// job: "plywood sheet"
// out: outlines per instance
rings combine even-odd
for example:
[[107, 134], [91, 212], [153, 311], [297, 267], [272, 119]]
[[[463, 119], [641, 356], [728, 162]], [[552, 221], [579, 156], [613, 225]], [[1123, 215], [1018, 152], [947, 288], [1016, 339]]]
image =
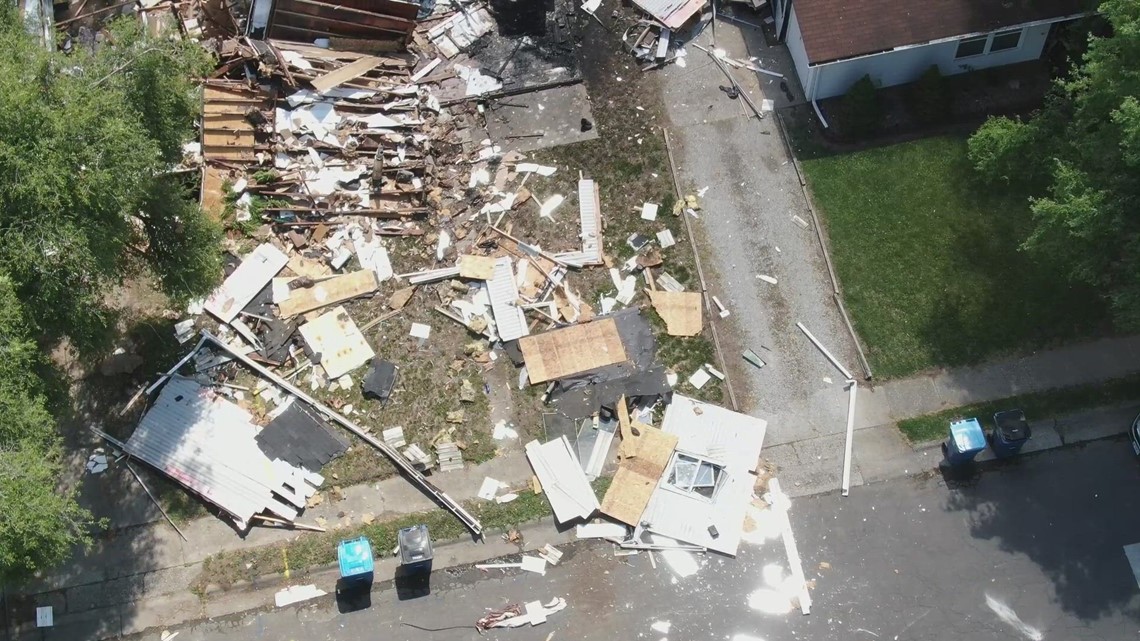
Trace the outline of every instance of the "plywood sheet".
[[519, 346], [526, 364], [531, 385], [580, 373], [608, 365], [626, 361], [627, 357], [614, 319], [609, 318], [519, 338]]
[[648, 294], [656, 312], [665, 321], [667, 334], [674, 336], [694, 336], [700, 333], [702, 328], [702, 308], [701, 293], [694, 292], [648, 291]]
[[488, 280], [493, 279], [496, 262], [496, 258], [483, 256], [471, 255], [460, 255], [457, 262], [460, 272], [460, 277], [465, 278], [483, 280]]
[[330, 379], [335, 379], [367, 363], [375, 354], [353, 320], [343, 306], [339, 306], [312, 321], [301, 326], [299, 332], [314, 355], [319, 354], [318, 360]]
[[623, 459], [601, 504], [601, 511], [608, 516], [629, 525], [637, 525], [670, 460], [679, 437], [645, 425], [639, 425], [640, 436], [634, 438], [628, 445], [623, 439]]
[[225, 207], [225, 199], [224, 188], [225, 176], [220, 168], [208, 164], [203, 166], [201, 201], [203, 211], [214, 221], [220, 221], [224, 215]]
[[379, 285], [374, 271], [368, 270], [360, 270], [324, 281], [310, 287], [291, 290], [289, 297], [279, 304], [280, 317], [285, 318], [335, 304], [376, 291]]

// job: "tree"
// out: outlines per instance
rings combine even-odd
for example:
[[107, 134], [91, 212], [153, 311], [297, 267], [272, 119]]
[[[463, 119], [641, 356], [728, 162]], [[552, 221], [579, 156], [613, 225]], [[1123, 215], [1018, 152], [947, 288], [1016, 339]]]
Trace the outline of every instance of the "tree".
[[93, 51], [79, 46], [71, 55], [47, 50], [25, 31], [12, 2], [0, 2], [0, 418], [0, 581], [19, 579], [64, 560], [75, 546], [89, 543], [94, 524], [91, 514], [77, 504], [76, 488], [63, 484], [63, 445], [47, 397], [45, 352], [64, 336], [93, 356], [114, 320], [105, 301], [119, 282], [147, 270], [177, 302], [209, 292], [220, 276], [220, 229], [202, 213], [179, 176], [169, 171], [180, 158], [183, 144], [193, 137], [199, 103], [194, 80], [210, 67], [210, 59], [197, 44], [148, 37], [132, 16], [108, 26], [105, 38]]
[[1068, 77], [1058, 80], [1042, 109], [1029, 119], [991, 118], [969, 140], [970, 156], [982, 177], [1028, 196], [1035, 225], [1023, 248], [1063, 265], [1073, 280], [1094, 285], [1110, 303], [1119, 326], [1128, 329], [1140, 328], [1140, 101], [1140, 4], [1133, 0], [1107, 0], [1099, 9], [1112, 27], [1112, 35], [1091, 38], [1086, 52]]
[[[197, 44], [147, 38], [137, 21], [129, 17], [111, 24], [106, 41], [93, 52], [79, 46], [71, 55], [46, 51], [25, 32], [9, 2], [0, 9], [0, 270], [10, 276], [20, 300], [37, 302], [26, 311], [38, 330], [50, 338], [69, 336], [79, 347], [97, 347], [111, 319], [103, 302], [108, 291], [121, 280], [148, 268], [156, 272], [165, 291], [181, 300], [206, 292], [220, 273], [218, 231], [192, 202], [171, 186], [165, 173], [180, 157], [183, 143], [191, 138], [198, 107], [194, 79], [209, 67], [209, 59]], [[189, 275], [186, 262], [201, 272]]]
[[0, 579], [7, 581], [26, 577], [36, 570], [62, 561], [76, 544], [88, 544], [92, 516], [75, 501], [76, 488], [61, 487], [61, 447], [53, 418], [46, 408], [41, 381], [36, 373], [43, 365], [40, 350], [30, 336], [30, 326], [23, 317], [21, 303], [10, 280], [0, 275], [0, 416], [5, 417], [0, 423], [0, 569]]

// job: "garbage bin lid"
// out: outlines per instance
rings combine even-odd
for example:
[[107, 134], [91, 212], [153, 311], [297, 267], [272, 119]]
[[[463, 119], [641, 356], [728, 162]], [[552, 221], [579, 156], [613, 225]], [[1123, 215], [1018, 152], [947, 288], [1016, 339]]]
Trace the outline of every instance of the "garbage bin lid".
[[356, 539], [341, 541], [338, 546], [338, 560], [342, 578], [368, 573], [374, 571], [374, 562], [370, 542], [367, 538], [361, 537]]
[[995, 414], [994, 419], [997, 429], [1003, 441], [1010, 442], [1022, 441], [1031, 437], [1031, 431], [1024, 413], [1022, 410], [1007, 410]]
[[414, 526], [403, 528], [398, 531], [398, 542], [402, 563], [413, 563], [432, 559], [432, 546], [429, 531], [426, 525], [421, 524]]
[[958, 451], [963, 453], [980, 451], [985, 448], [986, 442], [984, 434], [979, 422], [975, 417], [952, 422], [950, 426], [952, 438]]

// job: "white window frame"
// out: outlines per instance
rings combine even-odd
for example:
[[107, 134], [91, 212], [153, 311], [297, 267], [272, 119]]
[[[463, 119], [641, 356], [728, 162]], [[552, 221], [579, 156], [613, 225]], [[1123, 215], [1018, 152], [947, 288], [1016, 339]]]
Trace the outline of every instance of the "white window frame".
[[[955, 60], [964, 60], [992, 54], [1018, 50], [1023, 46], [1026, 27], [1017, 28], [1005, 29], [987, 34], [984, 36], [972, 36], [962, 38], [956, 41], [956, 45]], [[981, 52], [963, 56], [957, 56], [957, 47], [960, 47], [962, 43], [969, 41], [981, 41], [984, 40], [984, 44]], [[1009, 35], [1014, 33], [1018, 34], [1018, 41], [1015, 46], [994, 51], [992, 48], [995, 37]]]
[[[1009, 51], [1015, 51], [1021, 48], [1023, 44], [1025, 33], [1025, 28], [1018, 29], [1008, 29], [996, 32], [991, 35], [987, 45], [988, 53], [995, 53]], [[1014, 46], [1000, 49], [995, 52], [993, 49], [994, 42], [998, 36], [1006, 36], [1016, 34], [1018, 38], [1017, 42]]]
[[[663, 477], [663, 486], [668, 490], [684, 496], [710, 503], [714, 502], [721, 489], [726, 481], [727, 466], [720, 462], [698, 454], [681, 450], [675, 450]], [[718, 469], [719, 473], [714, 481], [712, 496], [708, 497], [696, 492], [692, 488], [686, 489], [675, 484], [668, 479], [674, 475], [674, 468], [680, 456], [696, 460], [698, 472], [702, 464], [707, 464]]]
[[[955, 60], [961, 60], [986, 55], [989, 45], [989, 35], [984, 36], [973, 36], [959, 39], [956, 44]], [[958, 49], [960, 49], [961, 45], [967, 42], [978, 42], [978, 41], [982, 42], [982, 48], [979, 53], [960, 56], [958, 54]]]

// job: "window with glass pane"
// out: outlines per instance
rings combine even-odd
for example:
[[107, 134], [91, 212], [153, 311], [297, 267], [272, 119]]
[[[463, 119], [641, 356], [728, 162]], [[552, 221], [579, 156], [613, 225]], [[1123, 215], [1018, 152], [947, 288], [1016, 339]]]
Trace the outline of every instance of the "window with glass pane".
[[994, 35], [990, 47], [990, 53], [998, 51], [1013, 49], [1019, 47], [1022, 30], [1009, 30], [1011, 31], [999, 32]]
[[980, 36], [982, 37], [969, 38], [959, 41], [955, 58], [961, 58], [980, 55], [984, 52], [988, 36]]
[[677, 452], [667, 480], [674, 488], [682, 491], [699, 495], [705, 498], [712, 499], [723, 476], [723, 468], [711, 462]]

